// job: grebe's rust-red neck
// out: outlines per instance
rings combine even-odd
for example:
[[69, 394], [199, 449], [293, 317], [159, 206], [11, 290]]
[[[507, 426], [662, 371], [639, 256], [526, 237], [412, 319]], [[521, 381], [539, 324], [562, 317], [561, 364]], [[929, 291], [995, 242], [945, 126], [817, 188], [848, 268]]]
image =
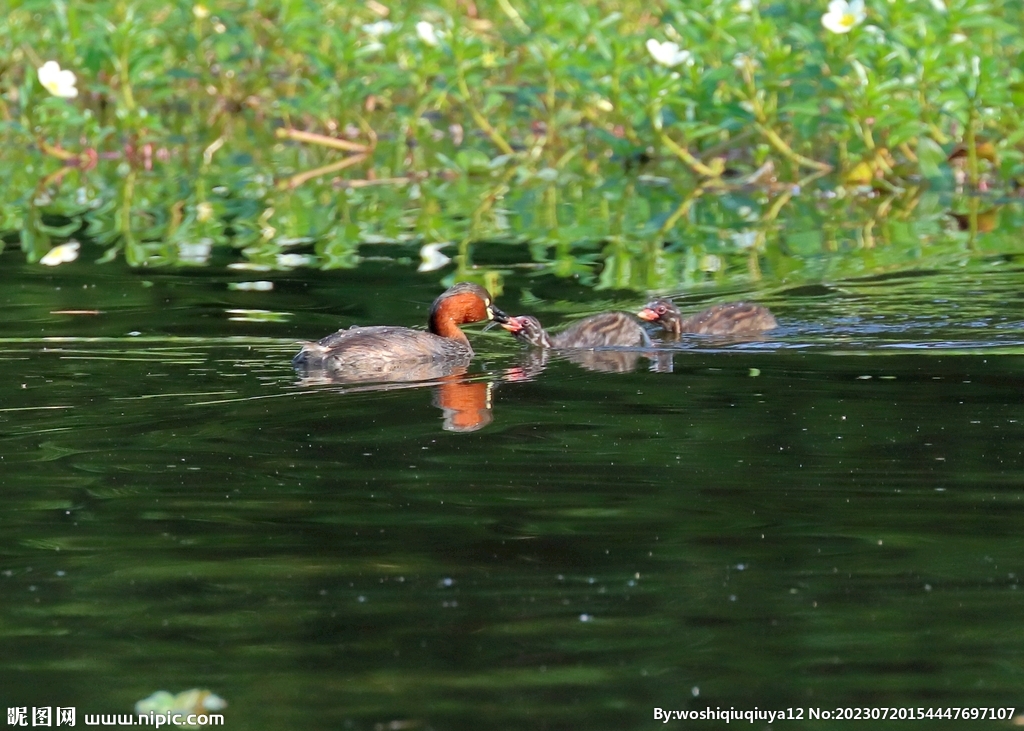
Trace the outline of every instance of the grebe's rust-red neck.
[[451, 338], [468, 344], [468, 339], [458, 326], [462, 324], [492, 319], [491, 297], [486, 290], [477, 285], [469, 283], [458, 283], [437, 298], [432, 306], [429, 318], [429, 331], [442, 337]]

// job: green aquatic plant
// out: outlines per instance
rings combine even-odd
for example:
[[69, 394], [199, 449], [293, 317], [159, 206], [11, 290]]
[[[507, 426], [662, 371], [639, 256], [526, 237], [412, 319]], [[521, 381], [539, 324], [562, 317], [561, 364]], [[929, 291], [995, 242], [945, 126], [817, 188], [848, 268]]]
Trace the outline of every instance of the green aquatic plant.
[[[0, 21], [0, 35], [13, 52], [0, 63], [0, 145], [10, 172], [0, 184], [0, 236], [35, 262], [74, 237], [86, 258], [123, 258], [134, 265], [207, 265], [200, 251], [223, 251], [249, 265], [275, 268], [301, 254], [305, 267], [355, 266], [379, 242], [422, 245], [452, 243], [458, 272], [500, 277], [500, 268], [472, 263], [472, 247], [483, 240], [525, 245], [521, 259], [602, 287], [682, 288], [725, 279], [760, 280], [807, 269], [806, 248], [788, 246], [780, 222], [813, 211], [871, 212], [872, 236], [849, 236], [850, 222], [839, 225], [833, 254], [898, 244], [883, 233], [931, 189], [957, 210], [975, 194], [1011, 191], [1024, 173], [1020, 6], [1007, 1], [939, 0], [911, 4], [727, 0], [563, 4], [502, 0], [466, 4], [202, 3], [102, 0], [88, 5], [19, 0]], [[934, 210], [920, 225], [937, 225], [957, 241], [955, 218]], [[988, 233], [974, 226], [968, 250]]]

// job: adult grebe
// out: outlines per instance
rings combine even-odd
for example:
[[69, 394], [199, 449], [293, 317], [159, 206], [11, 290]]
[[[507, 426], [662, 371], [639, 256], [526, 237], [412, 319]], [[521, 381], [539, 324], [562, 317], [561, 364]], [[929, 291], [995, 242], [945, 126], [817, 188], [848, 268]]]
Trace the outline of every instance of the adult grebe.
[[395, 326], [354, 327], [339, 331], [316, 342], [305, 343], [292, 362], [296, 370], [309, 374], [329, 374], [331, 378], [349, 381], [382, 380], [411, 381], [441, 377], [469, 364], [474, 351], [459, 325], [483, 320], [506, 321], [508, 317], [494, 306], [489, 293], [482, 287], [469, 283], [458, 283], [443, 293], [433, 302], [428, 319], [428, 332]]

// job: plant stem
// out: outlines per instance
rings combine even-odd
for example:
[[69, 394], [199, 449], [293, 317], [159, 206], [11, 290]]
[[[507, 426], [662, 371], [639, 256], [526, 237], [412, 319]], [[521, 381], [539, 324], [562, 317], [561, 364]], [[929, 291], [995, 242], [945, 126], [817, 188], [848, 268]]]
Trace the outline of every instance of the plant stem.
[[797, 153], [773, 130], [764, 123], [759, 122], [754, 125], [765, 137], [768, 141], [780, 154], [801, 166], [807, 167], [825, 172], [829, 172], [833, 169], [831, 165], [811, 159]]
[[464, 104], [477, 124], [500, 150], [503, 154], [510, 155], [514, 154], [514, 150], [502, 136], [488, 121], [473, 102], [466, 80], [463, 67], [461, 63], [457, 66], [457, 83]]
[[978, 160], [975, 128], [977, 119], [977, 112], [972, 99], [965, 137], [967, 149], [967, 165], [969, 180], [972, 187], [977, 189], [979, 181], [979, 175]]
[[796, 152], [771, 128], [754, 79], [753, 66], [749, 59], [741, 70], [748, 89], [748, 98], [755, 121], [755, 127], [780, 154], [798, 165], [828, 172], [832, 170], [832, 166], [806, 157]]
[[289, 139], [301, 142], [306, 142], [340, 150], [362, 154], [366, 153], [371, 149], [369, 146], [315, 133], [302, 131], [290, 128], [280, 128], [275, 131], [275, 136], [282, 139]]
[[687, 215], [694, 204], [703, 194], [705, 190], [704, 187], [699, 186], [692, 191], [680, 204], [677, 208], [666, 220], [658, 231], [658, 237], [663, 240], [683, 216]]
[[301, 173], [294, 175], [278, 184], [279, 189], [293, 189], [313, 178], [317, 177], [344, 169], [360, 163], [368, 159], [369, 155], [365, 154], [360, 154], [347, 157], [342, 160]]

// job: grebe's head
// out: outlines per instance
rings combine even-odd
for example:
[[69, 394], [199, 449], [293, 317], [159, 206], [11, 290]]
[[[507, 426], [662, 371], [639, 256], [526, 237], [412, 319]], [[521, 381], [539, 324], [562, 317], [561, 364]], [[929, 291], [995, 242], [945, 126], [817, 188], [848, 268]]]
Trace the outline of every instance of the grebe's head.
[[551, 347], [550, 339], [540, 323], [535, 317], [530, 316], [506, 317], [506, 322], [501, 323], [502, 327], [508, 331], [518, 340], [535, 347]]
[[677, 331], [681, 324], [681, 318], [679, 310], [670, 300], [664, 299], [655, 299], [650, 302], [641, 310], [637, 314], [638, 318], [648, 321], [657, 323], [667, 330], [673, 331]]
[[493, 320], [500, 323], [506, 320], [508, 316], [493, 305], [490, 294], [481, 286], [466, 282], [462, 282], [454, 285], [439, 296], [432, 305], [429, 318], [430, 331], [441, 335], [445, 324], [457, 325], [487, 320]]

